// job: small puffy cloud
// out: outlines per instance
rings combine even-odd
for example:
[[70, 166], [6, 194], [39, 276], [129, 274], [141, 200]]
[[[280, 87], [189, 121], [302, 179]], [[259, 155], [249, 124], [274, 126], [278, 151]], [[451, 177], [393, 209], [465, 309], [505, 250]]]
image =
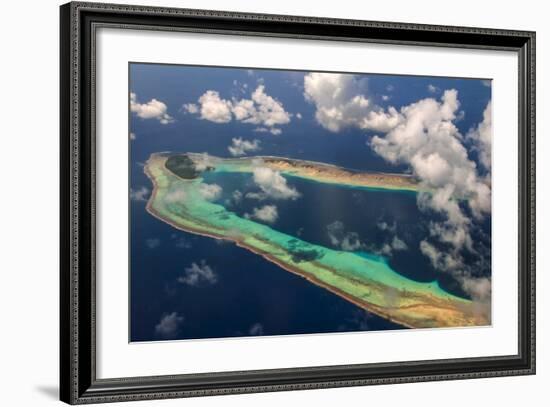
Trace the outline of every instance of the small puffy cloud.
[[258, 151], [260, 148], [260, 141], [256, 139], [252, 141], [245, 140], [241, 138], [232, 138], [232, 144], [227, 148], [232, 156], [237, 156], [244, 155], [250, 152]]
[[240, 203], [242, 201], [243, 197], [243, 193], [239, 190], [235, 190], [231, 195], [231, 197], [226, 199], [225, 202], [226, 205], [236, 205]]
[[258, 166], [253, 169], [253, 179], [255, 183], [261, 189], [261, 193], [248, 193], [247, 198], [265, 199], [269, 198], [276, 199], [280, 199], [284, 200], [289, 199], [294, 200], [300, 197], [300, 193], [295, 188], [288, 185], [286, 179], [278, 172], [268, 167]]
[[180, 327], [184, 320], [185, 319], [176, 312], [171, 312], [173, 313], [163, 315], [160, 321], [155, 327], [155, 333], [160, 337], [164, 339], [171, 339], [176, 338], [179, 332]]
[[175, 120], [167, 113], [167, 107], [165, 103], [154, 98], [148, 102], [144, 104], [140, 104], [137, 99], [137, 95], [133, 91], [130, 95], [130, 106], [131, 112], [135, 113], [139, 117], [143, 119], [157, 119], [162, 124], [166, 124], [171, 123]]
[[234, 98], [230, 100], [221, 98], [219, 92], [212, 90], [207, 90], [198, 100], [198, 105], [191, 103], [185, 104], [182, 108], [189, 113], [196, 114], [200, 112], [200, 118], [217, 123], [225, 123], [230, 122], [233, 118], [239, 122], [251, 124], [264, 127], [273, 134], [280, 134], [281, 130], [275, 126], [283, 125], [289, 123], [291, 115], [285, 111], [282, 103], [266, 93], [264, 84], [260, 84], [251, 94], [249, 99], [238, 99]]
[[180, 203], [186, 200], [186, 194], [184, 189], [172, 189], [170, 190], [169, 190], [164, 199], [166, 203], [172, 204], [173, 203]]
[[161, 242], [160, 239], [156, 238], [148, 238], [150, 239], [146, 239], [145, 243], [148, 248], [150, 249], [154, 249], [159, 247]]
[[441, 90], [438, 87], [432, 84], [429, 84], [427, 88], [430, 93], [437, 93]]
[[131, 132], [129, 135], [130, 140], [132, 140], [132, 141], [136, 139], [136, 137], [135, 133]]
[[394, 233], [396, 230], [397, 226], [395, 222], [394, 221], [391, 225], [387, 222], [383, 221], [379, 221], [376, 225], [379, 230], [384, 231], [388, 231]]
[[183, 110], [188, 113], [193, 114], [197, 114], [199, 111], [199, 106], [198, 108], [197, 104], [191, 103], [187, 103], [182, 106]]
[[218, 280], [217, 276], [211, 267], [207, 264], [205, 260], [201, 260], [199, 264], [193, 262], [190, 267], [186, 268], [183, 276], [180, 276], [177, 280], [179, 283], [191, 286], [196, 286], [202, 283], [211, 284], [215, 284]]
[[216, 158], [211, 156], [207, 153], [205, 151], [205, 153], [194, 155], [192, 159], [193, 159], [194, 164], [197, 171], [203, 171], [210, 167], [215, 167], [217, 159]]
[[264, 334], [264, 330], [263, 325], [259, 323], [254, 323], [249, 329], [249, 335], [254, 336], [260, 336]]
[[[198, 101], [200, 105], [200, 118], [217, 123], [226, 123], [232, 121], [231, 109], [232, 111], [232, 105], [230, 101], [220, 98], [219, 92], [211, 90], [208, 90], [200, 97]], [[197, 113], [199, 108], [193, 110]], [[192, 113], [191, 111], [187, 110], [188, 112]]]
[[133, 201], [143, 202], [147, 201], [150, 193], [150, 191], [147, 187], [143, 186], [136, 190], [131, 188], [130, 191], [130, 199]]
[[282, 134], [282, 130], [278, 128], [270, 128], [262, 127], [258, 127], [253, 130], [254, 132], [265, 133], [269, 132], [270, 133], [274, 135], [278, 135]]
[[327, 233], [330, 241], [333, 246], [338, 247], [346, 251], [356, 251], [362, 248], [362, 244], [357, 233], [353, 232], [346, 231], [343, 222], [339, 221], [335, 221], [327, 226]]
[[295, 114], [296, 118], [301, 119], [302, 119], [302, 114], [299, 112]]
[[222, 192], [222, 187], [216, 184], [206, 184], [204, 183], [199, 186], [199, 192], [203, 198], [209, 201], [213, 201], [218, 199], [221, 196]]
[[266, 205], [260, 208], [254, 208], [252, 214], [247, 214], [243, 215], [248, 219], [252, 218], [255, 219], [260, 220], [267, 223], [273, 223], [277, 221], [278, 217], [278, 211], [276, 205]]
[[382, 95], [381, 97], [383, 101], [389, 101], [391, 97], [388, 95]]
[[462, 287], [474, 300], [484, 302], [490, 302], [492, 287], [491, 280], [486, 277], [468, 277], [460, 279]]
[[408, 248], [407, 244], [402, 240], [396, 236], [394, 236], [392, 240], [391, 245], [392, 249], [398, 251], [407, 250]]

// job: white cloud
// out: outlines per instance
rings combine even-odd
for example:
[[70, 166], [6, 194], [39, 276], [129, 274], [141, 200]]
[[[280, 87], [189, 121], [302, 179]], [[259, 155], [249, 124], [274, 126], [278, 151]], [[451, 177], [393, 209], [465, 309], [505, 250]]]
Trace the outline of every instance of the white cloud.
[[469, 267], [463, 263], [462, 259], [453, 252], [446, 252], [440, 250], [426, 240], [420, 241], [420, 250], [430, 261], [433, 267], [438, 270], [442, 270], [452, 275], [461, 285], [464, 291], [470, 295], [472, 299], [483, 305], [479, 312], [487, 312], [490, 308], [491, 286], [491, 279], [488, 277], [482, 277], [474, 275], [474, 271]]
[[[453, 123], [459, 104], [456, 90], [448, 90], [443, 93], [440, 102], [432, 98], [424, 99], [402, 108], [399, 114], [403, 117], [402, 122], [383, 137], [377, 136], [373, 137], [370, 144], [374, 151], [391, 163], [409, 165], [414, 175], [419, 178], [426, 191], [418, 194], [418, 204], [421, 210], [433, 210], [445, 216], [446, 221], [430, 224], [430, 234], [439, 240], [452, 246], [454, 253], [454, 262], [459, 263], [461, 258], [459, 251], [465, 248], [472, 251], [471, 221], [460, 205], [460, 201], [467, 202], [473, 214], [478, 218], [491, 211], [491, 190], [486, 181], [478, 176], [476, 164], [468, 158], [467, 150], [462, 143], [463, 137]], [[429, 253], [425, 246], [424, 254]]]
[[269, 223], [273, 223], [277, 221], [278, 217], [278, 211], [276, 205], [266, 205], [260, 208], [254, 208], [252, 214], [245, 214], [244, 216], [248, 219], [252, 218], [260, 220]]
[[187, 103], [182, 106], [183, 110], [191, 114], [197, 114], [199, 111], [197, 104], [191, 103]]
[[148, 248], [150, 249], [154, 249], [159, 247], [161, 242], [160, 239], [156, 238], [148, 238], [150, 239], [146, 239], [145, 243]]
[[392, 249], [398, 251], [406, 250], [408, 249], [408, 245], [402, 240], [396, 236], [394, 236], [392, 240], [391, 245]]
[[239, 101], [234, 100], [233, 105], [234, 105], [233, 112], [236, 119], [245, 123], [260, 124], [268, 127], [272, 127], [276, 125], [286, 124], [290, 122], [290, 115], [284, 109], [283, 104], [265, 93], [265, 85], [259, 85], [251, 96], [251, 100], [243, 99]]
[[252, 141], [245, 140], [241, 138], [232, 138], [232, 145], [227, 148], [232, 156], [238, 156], [247, 154], [247, 152], [252, 152], [256, 151], [260, 149], [260, 141], [256, 139]]
[[131, 112], [136, 113], [137, 116], [143, 119], [155, 119], [159, 120], [161, 124], [166, 124], [171, 123], [175, 120], [167, 113], [167, 108], [166, 104], [154, 98], [148, 102], [144, 104], [140, 104], [137, 100], [137, 95], [133, 91], [130, 95], [130, 106]]
[[478, 126], [470, 130], [467, 137], [473, 141], [475, 148], [478, 153], [479, 160], [489, 172], [491, 169], [492, 135], [492, 104], [490, 101], [484, 110], [482, 122], [478, 124]]
[[170, 204], [173, 203], [179, 203], [183, 202], [186, 198], [186, 194], [184, 189], [171, 189], [166, 195], [164, 199], [166, 200], [164, 201]]
[[235, 190], [231, 195], [231, 197], [226, 199], [225, 202], [226, 205], [235, 205], [239, 204], [242, 200], [243, 196], [243, 193], [239, 190]]
[[480, 277], [478, 278], [464, 278], [460, 279], [463, 289], [472, 296], [472, 298], [478, 301], [485, 302], [489, 303], [491, 295], [492, 287], [490, 279], [485, 277]]
[[299, 112], [295, 114], [296, 118], [301, 119], [302, 119], [302, 114]]
[[[207, 90], [198, 100], [200, 107], [200, 118], [217, 123], [226, 123], [232, 120], [231, 112], [232, 108], [231, 102], [220, 98], [219, 92], [211, 90]], [[191, 111], [187, 110], [188, 112], [192, 113]]]
[[216, 163], [216, 158], [209, 155], [209, 154], [205, 152], [201, 154], [197, 154], [193, 155], [192, 159], [194, 164], [197, 171], [203, 171], [210, 167], [214, 167]]
[[129, 135], [130, 140], [132, 140], [132, 141], [136, 139], [136, 137], [135, 133], [131, 132]]
[[176, 280], [180, 283], [191, 286], [196, 286], [202, 283], [215, 284], [218, 280], [217, 276], [211, 267], [207, 264], [205, 260], [201, 260], [199, 264], [193, 262], [189, 268], [185, 268], [185, 272], [183, 276], [181, 276]]
[[383, 101], [389, 101], [391, 97], [392, 96], [386, 95], [382, 95], [381, 97]]
[[[418, 194], [418, 205], [421, 210], [431, 210], [443, 215], [445, 220], [441, 222], [432, 222], [429, 226], [430, 237], [450, 247], [450, 251], [436, 257], [429, 246], [423, 245], [423, 251], [439, 269], [452, 267], [456, 269], [463, 266], [462, 250], [475, 251], [471, 234], [474, 223], [461, 204], [466, 202], [473, 216], [480, 218], [491, 212], [491, 200], [490, 177], [480, 177], [476, 163], [470, 159], [463, 144], [464, 138], [454, 124], [460, 117], [458, 95], [456, 90], [446, 90], [439, 100], [432, 98], [423, 99], [397, 110], [393, 107], [383, 109], [373, 104], [365, 91], [365, 84], [352, 75], [311, 73], [304, 77], [305, 98], [315, 104], [317, 121], [326, 129], [337, 132], [346, 127], [355, 127], [366, 130], [374, 130], [386, 134], [373, 137], [369, 144], [372, 149], [390, 163], [408, 165], [413, 175], [419, 179], [424, 191]], [[483, 122], [470, 132], [469, 138], [473, 140], [480, 157], [480, 162], [490, 167], [490, 105], [485, 112]], [[388, 252], [405, 247], [394, 239], [382, 248], [382, 252]], [[359, 246], [354, 239], [348, 247]], [[335, 239], [341, 245], [344, 237]], [[432, 86], [431, 91], [442, 91]]]
[[171, 312], [173, 313], [163, 315], [160, 321], [155, 327], [155, 333], [159, 336], [165, 339], [170, 339], [176, 337], [179, 332], [180, 326], [185, 319], [176, 312]]
[[[234, 119], [243, 123], [265, 126], [268, 130], [274, 134], [280, 134], [281, 130], [275, 126], [286, 124], [290, 122], [291, 115], [285, 110], [281, 102], [266, 93], [264, 84], [260, 84], [251, 94], [251, 99], [235, 99], [229, 100], [221, 98], [219, 92], [212, 90], [208, 90], [199, 98], [198, 102], [200, 106], [200, 117], [207, 120], [218, 123], [227, 123]], [[192, 103], [184, 104], [184, 109], [190, 113], [199, 113], [199, 107]]]
[[259, 323], [256, 323], [252, 325], [249, 330], [249, 335], [254, 336], [260, 336], [264, 334], [264, 330], [263, 325]]
[[139, 201], [144, 202], [148, 200], [148, 198], [150, 191], [147, 187], [143, 186], [136, 190], [135, 190], [131, 188], [130, 191], [130, 199], [134, 201]]
[[222, 187], [217, 184], [208, 184], [204, 183], [199, 186], [199, 192], [203, 198], [209, 201], [213, 201], [216, 200], [221, 196], [222, 192]]
[[333, 246], [338, 247], [346, 251], [355, 251], [361, 249], [363, 245], [362, 244], [359, 238], [359, 235], [355, 232], [346, 232], [344, 224], [340, 221], [335, 221], [327, 226], [327, 233], [330, 241]]
[[232, 199], [237, 203], [241, 201], [243, 196], [242, 192], [238, 190], [235, 190], [232, 195]]
[[274, 135], [278, 135], [282, 134], [282, 130], [278, 128], [270, 128], [262, 127], [258, 127], [253, 130], [253, 131], [263, 133], [268, 132]]
[[430, 93], [437, 93], [441, 90], [438, 87], [432, 84], [429, 84], [427, 88]]
[[304, 76], [305, 99], [315, 104], [316, 108], [315, 116], [318, 123], [330, 131], [338, 132], [347, 127], [356, 127], [366, 130], [387, 131], [399, 124], [402, 118], [393, 106], [386, 112], [376, 105], [365, 95], [366, 81], [358, 79], [355, 75], [326, 73], [310, 73]]
[[248, 193], [246, 197], [261, 199], [271, 198], [276, 199], [289, 199], [294, 200], [300, 197], [300, 193], [295, 188], [288, 185], [286, 179], [281, 175], [279, 171], [275, 171], [268, 167], [256, 166], [253, 171], [253, 180], [260, 188], [262, 192], [260, 194]]
[[376, 225], [378, 229], [382, 230], [383, 231], [388, 231], [394, 233], [396, 230], [397, 226], [395, 222], [394, 222], [391, 224], [388, 223], [384, 221], [378, 221]]

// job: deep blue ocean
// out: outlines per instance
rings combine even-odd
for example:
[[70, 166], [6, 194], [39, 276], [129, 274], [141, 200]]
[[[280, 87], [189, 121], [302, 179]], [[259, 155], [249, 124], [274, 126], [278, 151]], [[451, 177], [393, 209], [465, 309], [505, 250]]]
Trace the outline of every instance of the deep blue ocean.
[[[179, 315], [178, 328], [169, 339], [192, 339], [259, 335], [276, 335], [395, 329], [403, 328], [374, 315], [236, 245], [180, 231], [150, 215], [143, 200], [130, 200], [130, 341], [149, 341], [162, 339], [155, 328], [163, 317], [175, 312]], [[221, 157], [230, 157], [227, 148], [233, 137], [261, 139], [262, 149], [258, 154], [280, 156], [337, 164], [347, 168], [370, 171], [403, 172], [407, 167], [390, 165], [368, 148], [367, 143], [372, 134], [350, 128], [336, 135], [320, 127], [314, 120], [314, 107], [291, 95], [293, 86], [279, 86], [280, 72], [262, 71], [262, 79], [268, 92], [283, 102], [289, 111], [300, 111], [304, 118], [284, 127], [281, 137], [253, 132], [251, 128], [235, 121], [221, 125], [177, 112], [182, 103], [196, 100], [206, 89], [221, 89], [234, 79], [249, 80], [244, 70], [187, 68], [183, 71], [177, 67], [133, 64], [130, 71], [130, 87], [144, 102], [155, 97], [174, 107], [170, 112], [177, 120], [173, 124], [159, 125], [158, 121], [130, 117], [130, 128], [137, 138], [130, 142], [130, 189], [135, 190], [145, 187], [151, 190], [151, 183], [143, 172], [143, 164], [152, 153], [163, 151], [182, 152], [204, 152]], [[386, 192], [337, 187], [288, 177], [288, 184], [300, 191], [301, 197], [295, 200], [277, 201], [279, 217], [273, 228], [316, 244], [332, 247], [327, 226], [337, 221], [343, 224], [346, 232], [355, 232], [363, 243], [374, 249], [382, 247], [391, 235], [376, 225], [383, 222], [390, 225], [411, 250], [394, 251], [387, 259], [393, 269], [410, 278], [420, 281], [438, 280], [443, 288], [459, 295], [465, 295], [453, 279], [434, 270], [418, 249], [420, 241], [427, 236], [429, 220], [438, 220], [436, 215], [419, 211], [414, 192]], [[369, 89], [383, 89], [389, 84], [402, 88], [407, 84], [407, 92], [395, 93], [392, 104], [399, 106], [430, 95], [424, 94], [428, 82], [443, 88], [458, 87], [466, 115], [458, 124], [463, 133], [480, 120], [482, 111], [490, 95], [478, 82], [437, 78], [418, 78], [414, 81], [398, 76], [378, 76], [369, 83]], [[192, 286], [179, 283], [178, 279], [190, 265], [204, 260], [217, 275], [217, 283]], [[218, 202], [223, 203], [237, 186], [244, 192], [243, 186], [252, 189], [251, 175], [217, 174], [215, 180], [223, 189], [224, 195]], [[259, 205], [255, 200], [243, 199], [242, 205], [227, 208], [243, 216]], [[483, 224], [483, 229], [490, 237], [490, 219]]]

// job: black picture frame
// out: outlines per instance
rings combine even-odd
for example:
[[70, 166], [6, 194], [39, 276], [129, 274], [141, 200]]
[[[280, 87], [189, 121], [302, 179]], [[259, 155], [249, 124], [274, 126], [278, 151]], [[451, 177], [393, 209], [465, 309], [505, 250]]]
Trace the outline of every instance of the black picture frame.
[[[121, 5], [74, 2], [60, 6], [60, 142], [61, 154], [60, 177], [61, 186], [60, 207], [60, 399], [67, 403], [76, 404], [304, 389], [517, 375], [535, 374], [535, 32], [350, 20]], [[95, 59], [94, 38], [96, 27], [113, 26], [136, 30], [160, 30], [325, 40], [514, 51], [519, 58], [519, 139], [518, 197], [519, 203], [519, 278], [518, 295], [519, 301], [518, 354], [505, 356], [330, 366], [232, 372], [103, 379], [96, 378], [95, 306], [96, 302], [95, 271]]]

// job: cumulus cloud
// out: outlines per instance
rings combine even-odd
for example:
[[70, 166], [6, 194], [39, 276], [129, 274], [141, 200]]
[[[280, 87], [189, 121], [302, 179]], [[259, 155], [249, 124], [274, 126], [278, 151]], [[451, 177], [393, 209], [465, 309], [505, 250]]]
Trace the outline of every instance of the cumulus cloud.
[[155, 327], [155, 333], [160, 337], [166, 339], [171, 339], [176, 337], [179, 332], [180, 327], [184, 320], [185, 319], [176, 312], [171, 312], [173, 313], [163, 315], [159, 323]]
[[247, 214], [243, 215], [248, 219], [252, 218], [260, 220], [267, 223], [275, 223], [278, 218], [278, 211], [276, 205], [266, 205], [260, 208], [254, 208], [252, 214]]
[[210, 167], [215, 167], [216, 162], [216, 158], [209, 155], [208, 153], [204, 152], [204, 153], [196, 155], [193, 156], [193, 162], [197, 171], [203, 171], [209, 168]]
[[266, 133], [268, 132], [274, 135], [278, 135], [282, 134], [282, 130], [278, 128], [270, 128], [262, 127], [258, 127], [253, 130], [255, 132]]
[[199, 111], [199, 106], [198, 108], [197, 104], [191, 103], [187, 103], [182, 106], [183, 110], [188, 113], [193, 114], [197, 114]]
[[232, 144], [227, 148], [232, 156], [239, 156], [244, 155], [250, 152], [258, 151], [260, 148], [260, 141], [256, 139], [252, 141], [245, 140], [241, 138], [232, 138]]
[[376, 225], [379, 230], [384, 231], [388, 231], [394, 233], [396, 230], [397, 226], [395, 222], [394, 222], [390, 224], [388, 222], [384, 221], [378, 221]]
[[166, 203], [172, 204], [173, 203], [180, 203], [186, 200], [186, 194], [184, 190], [185, 189], [172, 189], [170, 190], [169, 190], [164, 199]]
[[203, 198], [209, 201], [213, 201], [218, 199], [221, 196], [222, 192], [222, 187], [217, 184], [208, 184], [202, 183], [199, 187], [199, 192]]
[[[423, 191], [416, 195], [419, 209], [426, 211], [434, 211], [443, 216], [443, 221], [432, 221], [429, 226], [430, 237], [436, 241], [445, 245], [447, 249], [442, 251], [426, 240], [420, 246], [422, 253], [428, 257], [435, 268], [451, 273], [455, 276], [465, 276], [469, 273], [463, 259], [463, 250], [475, 253], [475, 245], [472, 236], [473, 223], [470, 213], [476, 218], [480, 219], [491, 211], [491, 194], [490, 183], [487, 178], [480, 176], [476, 163], [470, 159], [463, 143], [464, 138], [453, 122], [457, 117], [457, 112], [460, 105], [457, 91], [452, 89], [445, 91], [439, 101], [433, 98], [427, 98], [416, 102], [402, 108], [399, 113], [402, 117], [401, 123], [392, 129], [384, 136], [374, 136], [370, 143], [373, 150], [389, 162], [408, 165], [423, 187]], [[476, 140], [482, 140], [481, 133], [490, 135], [490, 105], [486, 111], [484, 122], [472, 131], [469, 137]], [[490, 144], [479, 141], [479, 151], [490, 151]], [[469, 214], [466, 210], [465, 204], [469, 208]]]
[[476, 301], [481, 305], [479, 312], [489, 313], [490, 309], [491, 287], [491, 279], [488, 277], [476, 275], [476, 271], [463, 263], [462, 258], [457, 256], [455, 252], [451, 252], [439, 250], [435, 245], [430, 243], [425, 239], [420, 242], [420, 250], [430, 261], [433, 267], [438, 270], [442, 270], [452, 275], [461, 286], [463, 290], [467, 293]]
[[359, 79], [354, 75], [346, 74], [322, 73], [310, 73], [304, 76], [304, 95], [306, 99], [314, 104], [316, 108], [315, 118], [320, 125], [333, 132], [338, 132], [347, 127], [356, 127], [366, 130], [387, 131], [397, 125], [402, 118], [393, 107], [385, 111], [375, 104], [365, 95], [367, 81]]
[[[412, 173], [420, 182], [423, 191], [418, 194], [418, 205], [421, 210], [438, 212], [444, 220], [431, 222], [429, 226], [430, 238], [447, 246], [447, 252], [435, 256], [428, 246], [424, 245], [423, 253], [432, 259], [435, 267], [448, 270], [456, 275], [455, 270], [461, 270], [461, 275], [466, 275], [463, 259], [463, 250], [476, 252], [471, 234], [474, 227], [472, 216], [480, 220], [491, 211], [491, 198], [490, 177], [480, 175], [478, 165], [470, 159], [464, 144], [465, 139], [453, 122], [460, 120], [458, 93], [455, 89], [445, 90], [440, 99], [426, 98], [399, 109], [390, 106], [386, 109], [376, 106], [366, 94], [366, 84], [352, 75], [311, 73], [304, 77], [304, 92], [306, 99], [316, 106], [316, 120], [324, 127], [336, 133], [349, 126], [382, 133], [371, 138], [368, 144], [375, 152], [389, 162], [394, 164], [407, 165]], [[491, 130], [491, 105], [485, 110], [483, 122], [471, 130], [468, 136], [478, 153], [482, 165], [490, 172]], [[361, 245], [354, 234], [339, 236], [335, 227], [332, 231], [332, 241], [352, 249]], [[386, 243], [380, 251], [384, 253], [403, 249], [407, 246], [397, 238]], [[442, 91], [434, 86], [428, 89], [435, 93]]]
[[296, 118], [301, 119], [302, 119], [302, 114], [299, 112], [295, 114]]
[[180, 283], [191, 286], [196, 286], [202, 283], [210, 284], [214, 284], [218, 281], [218, 277], [211, 267], [207, 264], [205, 260], [201, 260], [199, 264], [193, 262], [190, 267], [186, 268], [183, 276], [181, 276], [176, 280]]
[[269, 198], [276, 199], [289, 199], [294, 200], [300, 197], [300, 193], [295, 188], [288, 185], [286, 179], [278, 172], [268, 167], [258, 166], [253, 169], [253, 179], [256, 185], [260, 186], [261, 192], [259, 193], [248, 193], [246, 197], [260, 200]]
[[150, 193], [150, 191], [147, 187], [143, 186], [136, 190], [131, 188], [130, 191], [130, 199], [134, 201], [143, 202], [147, 201]]
[[217, 123], [225, 123], [230, 122], [233, 118], [239, 122], [251, 124], [264, 127], [273, 134], [280, 134], [281, 130], [275, 126], [283, 125], [289, 123], [291, 117], [290, 113], [286, 112], [282, 103], [266, 93], [264, 84], [260, 84], [251, 94], [249, 99], [241, 99], [233, 98], [230, 100], [221, 98], [219, 92], [212, 90], [207, 90], [198, 100], [198, 105], [191, 103], [183, 105], [184, 110], [193, 114], [200, 114], [200, 118]]
[[362, 244], [357, 233], [353, 232], [346, 231], [343, 222], [339, 221], [335, 221], [328, 225], [327, 226], [327, 233], [330, 241], [332, 245], [346, 251], [356, 251], [362, 248]]
[[140, 104], [137, 99], [137, 95], [133, 91], [130, 95], [130, 106], [131, 112], [135, 113], [139, 117], [143, 119], [157, 119], [162, 124], [166, 124], [171, 123], [175, 120], [167, 113], [167, 107], [165, 103], [154, 98], [148, 102], [144, 104]]
[[438, 93], [440, 90], [441, 89], [436, 86], [432, 84], [429, 84], [427, 88], [430, 93]]
[[483, 114], [483, 121], [474, 128], [470, 130], [467, 136], [474, 144], [474, 149], [477, 151], [479, 159], [483, 166], [489, 171], [491, 170], [492, 135], [492, 104], [490, 101], [486, 107]]
[[136, 137], [135, 133], [131, 132], [129, 135], [130, 140], [132, 140], [132, 141], [136, 139]]

